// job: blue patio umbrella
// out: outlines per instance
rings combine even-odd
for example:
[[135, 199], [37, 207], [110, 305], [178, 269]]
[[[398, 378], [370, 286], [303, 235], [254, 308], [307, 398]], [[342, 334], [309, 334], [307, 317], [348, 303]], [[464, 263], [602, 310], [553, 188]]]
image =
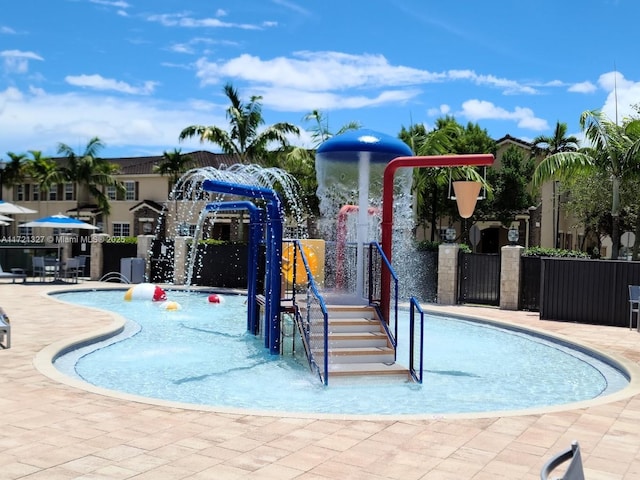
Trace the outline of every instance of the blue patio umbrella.
[[64, 229], [75, 229], [96, 230], [99, 228], [75, 218], [70, 217], [60, 214], [56, 214], [20, 224], [21, 227], [44, 227]]
[[[78, 219], [67, 216], [59, 213], [58, 214], [45, 217], [21, 224], [19, 225], [22, 227], [28, 227], [68, 229], [98, 230], [98, 227], [84, 222]], [[58, 241], [58, 259], [60, 259], [60, 252], [61, 246]]]

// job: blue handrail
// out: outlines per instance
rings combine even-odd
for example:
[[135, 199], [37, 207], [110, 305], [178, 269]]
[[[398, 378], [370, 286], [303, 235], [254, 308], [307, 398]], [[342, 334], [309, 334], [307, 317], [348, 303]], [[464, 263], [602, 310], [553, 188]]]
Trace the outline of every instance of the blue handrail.
[[[369, 304], [374, 306], [377, 311], [384, 329], [395, 351], [397, 350], [398, 325], [398, 276], [388, 260], [382, 248], [378, 242], [371, 242], [369, 245]], [[381, 311], [380, 303], [383, 293], [381, 290], [381, 280], [383, 271], [387, 271], [392, 281], [390, 282], [392, 290], [393, 303], [390, 307], [392, 314], [388, 311]], [[374, 252], [378, 255], [380, 262], [374, 260]]]
[[[416, 382], [421, 384], [423, 381], [423, 361], [424, 339], [424, 313], [418, 301], [415, 297], [410, 297], [410, 304], [409, 345], [409, 370], [412, 377]], [[420, 329], [419, 336], [419, 347], [418, 354], [419, 358], [418, 365], [418, 369], [415, 368], [415, 321], [416, 311], [419, 316], [419, 325]]]
[[[328, 386], [329, 376], [329, 366], [328, 319], [328, 311], [323, 297], [320, 293], [314, 279], [307, 259], [301, 244], [300, 240], [285, 240], [294, 244], [293, 259], [293, 284], [291, 300], [295, 307], [296, 317], [306, 350], [310, 367], [316, 371], [322, 383]], [[307, 287], [306, 306], [306, 317], [303, 319], [297, 306], [295, 287], [297, 276], [296, 267], [298, 254], [302, 260], [305, 271]], [[313, 343], [314, 333], [318, 333], [321, 338], [321, 344]], [[320, 323], [312, 320], [321, 319]]]

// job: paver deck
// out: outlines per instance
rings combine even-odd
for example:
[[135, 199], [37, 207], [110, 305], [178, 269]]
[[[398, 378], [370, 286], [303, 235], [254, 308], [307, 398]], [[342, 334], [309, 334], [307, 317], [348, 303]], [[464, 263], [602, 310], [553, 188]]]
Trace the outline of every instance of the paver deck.
[[[640, 479], [640, 391], [636, 380], [631, 388], [610, 398], [554, 409], [496, 415], [437, 415], [385, 417], [350, 417], [311, 415], [277, 415], [246, 411], [218, 411], [214, 408], [185, 408], [164, 402], [148, 403], [87, 390], [56, 378], [42, 361], [57, 344], [109, 327], [118, 320], [111, 313], [61, 303], [44, 295], [48, 290], [101, 287], [96, 281], [70, 286], [0, 284], [0, 303], [12, 321], [12, 348], [0, 352], [0, 479], [139, 479], [300, 479], [309, 480], [348, 479], [457, 480], [538, 479], [541, 466], [553, 454], [565, 448], [575, 439], [580, 441], [586, 477], [590, 480]], [[638, 369], [640, 362], [640, 334], [625, 328], [607, 327], [538, 320], [538, 314], [467, 306], [429, 306], [433, 310], [479, 316], [543, 330], [594, 346]]]

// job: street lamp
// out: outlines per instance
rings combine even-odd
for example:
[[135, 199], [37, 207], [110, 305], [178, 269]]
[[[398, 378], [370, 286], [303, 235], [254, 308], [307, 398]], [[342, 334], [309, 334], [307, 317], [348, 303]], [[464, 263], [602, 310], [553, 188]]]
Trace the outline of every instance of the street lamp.
[[514, 246], [518, 243], [519, 237], [519, 231], [518, 227], [514, 226], [511, 226], [508, 232], [508, 239], [511, 245]]

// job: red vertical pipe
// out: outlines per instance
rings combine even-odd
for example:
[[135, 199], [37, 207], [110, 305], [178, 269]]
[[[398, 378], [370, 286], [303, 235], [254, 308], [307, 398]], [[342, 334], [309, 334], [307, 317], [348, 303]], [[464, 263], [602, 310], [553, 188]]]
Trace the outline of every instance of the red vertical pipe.
[[[382, 214], [381, 234], [382, 249], [390, 264], [392, 259], [393, 195], [393, 186], [395, 173], [398, 168], [458, 167], [465, 166], [488, 166], [493, 164], [495, 157], [491, 154], [471, 154], [469, 155], [418, 156], [396, 157], [388, 163], [384, 171], [383, 178]], [[389, 316], [390, 294], [390, 273], [383, 268], [381, 279], [381, 310], [387, 320]]]

